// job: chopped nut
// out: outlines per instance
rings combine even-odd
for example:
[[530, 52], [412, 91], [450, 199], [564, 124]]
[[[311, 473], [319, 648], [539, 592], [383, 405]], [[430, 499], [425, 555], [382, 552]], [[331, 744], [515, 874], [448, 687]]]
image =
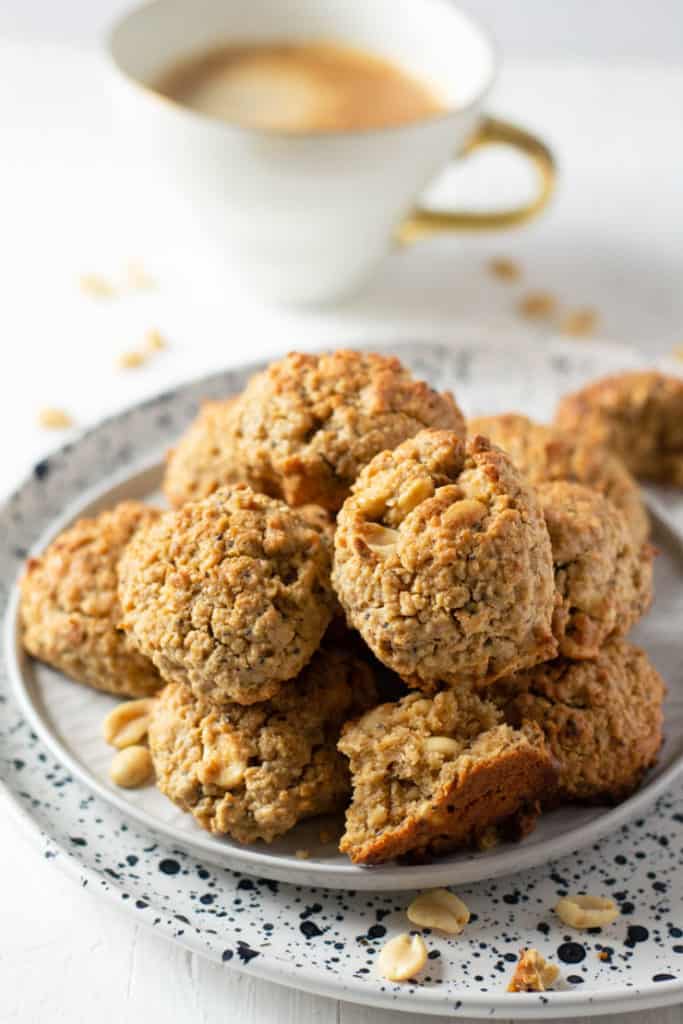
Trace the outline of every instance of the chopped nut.
[[147, 355], [139, 350], [131, 350], [121, 354], [117, 360], [117, 366], [124, 369], [137, 368], [144, 364], [147, 360]]
[[119, 750], [140, 743], [147, 735], [150, 713], [153, 703], [153, 698], [144, 698], [120, 703], [104, 719], [102, 730], [105, 741]]
[[365, 525], [363, 532], [363, 539], [369, 549], [378, 554], [387, 554], [396, 544], [400, 536], [398, 531], [373, 523], [369, 523]]
[[486, 516], [487, 512], [486, 506], [481, 502], [475, 499], [466, 498], [456, 502], [449, 506], [443, 515], [443, 521], [450, 526], [458, 529], [476, 525], [479, 522]]
[[127, 265], [125, 277], [126, 285], [132, 290], [149, 290], [157, 286], [155, 281], [140, 264], [132, 262]]
[[515, 281], [519, 279], [522, 273], [520, 265], [511, 259], [502, 257], [490, 259], [488, 266], [491, 273], [499, 279], [507, 281]]
[[598, 315], [595, 310], [588, 308], [582, 308], [570, 312], [563, 318], [560, 325], [560, 329], [562, 333], [573, 336], [587, 336], [593, 334], [597, 326], [598, 320]]
[[111, 284], [103, 277], [97, 274], [82, 274], [79, 279], [79, 284], [82, 291], [89, 296], [96, 298], [111, 298], [116, 294], [115, 290]]
[[152, 328], [147, 331], [145, 335], [145, 347], [148, 352], [161, 351], [167, 348], [167, 342], [157, 329]]
[[615, 901], [610, 898], [606, 898], [580, 894], [563, 897], [555, 907], [555, 911], [565, 925], [578, 929], [582, 929], [607, 926], [613, 922], [620, 914], [619, 908]]
[[67, 429], [73, 425], [73, 419], [65, 410], [54, 407], [46, 407], [39, 411], [38, 422], [41, 427], [48, 429]]
[[396, 508], [406, 516], [416, 507], [424, 501], [433, 496], [434, 492], [434, 483], [429, 479], [418, 479], [409, 484], [400, 491], [396, 503]]
[[443, 736], [432, 736], [425, 739], [424, 746], [428, 751], [451, 757], [455, 756], [462, 750], [462, 744], [452, 738]]
[[304, 860], [304, 859], [308, 859], [310, 855], [310, 851], [307, 849], [298, 849], [295, 853], [296, 858]]
[[388, 941], [381, 950], [377, 962], [377, 972], [383, 977], [391, 981], [404, 981], [412, 979], [425, 966], [427, 959], [427, 948], [421, 936], [404, 933]]
[[118, 786], [125, 788], [137, 788], [150, 780], [153, 774], [153, 764], [150, 752], [145, 746], [133, 745], [119, 751], [113, 759], [110, 768], [110, 778]]
[[222, 789], [229, 790], [236, 788], [241, 784], [248, 766], [235, 739], [231, 735], [221, 734], [212, 738], [212, 742], [205, 745], [212, 752], [206, 755], [197, 768], [197, 778], [204, 785], [216, 786]]
[[550, 292], [538, 291], [529, 293], [521, 299], [518, 307], [519, 311], [524, 317], [531, 318], [541, 318], [550, 317], [555, 312], [557, 305], [557, 300]]
[[511, 980], [507, 988], [507, 992], [543, 992], [555, 982], [559, 974], [559, 967], [547, 962], [536, 949], [521, 949], [520, 957]]
[[457, 935], [463, 930], [470, 918], [470, 913], [465, 903], [449, 890], [443, 889], [436, 889], [421, 894], [412, 901], [407, 910], [407, 916], [412, 923], [420, 927], [436, 929], [452, 935]]

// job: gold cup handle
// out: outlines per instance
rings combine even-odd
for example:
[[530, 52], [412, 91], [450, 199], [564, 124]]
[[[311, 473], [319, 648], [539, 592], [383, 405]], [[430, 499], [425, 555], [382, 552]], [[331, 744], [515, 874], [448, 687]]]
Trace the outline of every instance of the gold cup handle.
[[556, 175], [556, 165], [552, 152], [540, 139], [511, 123], [487, 116], [459, 155], [466, 156], [487, 145], [507, 145], [525, 154], [536, 168], [538, 175], [538, 192], [534, 199], [525, 204], [507, 209], [489, 212], [439, 211], [418, 207], [402, 222], [397, 231], [398, 241], [402, 243], [414, 242], [434, 234], [459, 230], [486, 230], [510, 227], [524, 223], [533, 218], [545, 208], [554, 190]]

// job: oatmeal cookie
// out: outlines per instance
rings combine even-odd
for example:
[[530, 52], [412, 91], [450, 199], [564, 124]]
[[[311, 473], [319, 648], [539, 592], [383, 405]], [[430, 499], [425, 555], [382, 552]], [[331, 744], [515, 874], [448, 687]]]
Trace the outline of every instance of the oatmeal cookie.
[[505, 454], [480, 436], [465, 444], [451, 431], [424, 431], [392, 451], [381, 452], [362, 472], [337, 519], [333, 583], [349, 620], [378, 658], [412, 685], [430, 690], [436, 680], [451, 685], [484, 684], [511, 670], [550, 658], [557, 652], [551, 629], [554, 593], [550, 540], [536, 497]]
[[553, 618], [553, 631], [558, 642], [560, 654], [570, 658], [580, 659], [597, 657], [606, 639], [612, 636], [625, 636], [651, 604], [653, 550], [649, 544], [637, 547], [622, 514], [612, 503], [597, 492], [580, 484], [558, 481], [538, 484], [536, 490], [545, 518], [552, 546], [557, 601]]
[[118, 564], [121, 553], [138, 528], [155, 521], [160, 513], [136, 501], [127, 501], [92, 518], [81, 519], [60, 534], [39, 557], [29, 559], [21, 585], [20, 613], [23, 645], [29, 653], [80, 682], [102, 691], [129, 697], [146, 696], [156, 691], [163, 683], [151, 661], [141, 655], [120, 627], [121, 611], [117, 596]]
[[654, 371], [639, 371], [619, 374], [601, 379], [562, 399], [556, 412], [556, 423], [563, 429], [577, 432], [589, 442], [603, 445], [618, 456], [636, 477], [683, 487], [683, 380]]
[[396, 358], [343, 350], [323, 355], [290, 354], [251, 379], [240, 402], [235, 430], [237, 455], [243, 478], [257, 490], [280, 497], [293, 506], [315, 503], [334, 512], [341, 506], [360, 470], [379, 451], [392, 448], [425, 427], [443, 427], [464, 434], [464, 420], [451, 394], [436, 392], [425, 383], [414, 379]]
[[654, 764], [662, 739], [662, 703], [665, 691], [663, 681], [642, 650], [621, 640], [610, 640], [594, 660], [576, 661], [561, 658], [525, 671], [495, 684], [491, 696], [502, 708], [507, 721], [516, 728], [523, 722], [536, 722], [542, 729], [560, 770], [558, 796], [564, 800], [591, 802], [619, 802], [637, 788], [645, 771]]
[[190, 500], [201, 500], [222, 486], [233, 484], [241, 479], [239, 465], [234, 456], [235, 443], [233, 425], [236, 418], [236, 404], [238, 399], [233, 397], [220, 401], [207, 401], [203, 403], [197, 417], [175, 447], [167, 453], [163, 490], [171, 506], [178, 507]]
[[245, 844], [261, 838], [269, 842], [291, 829], [302, 818], [338, 811], [346, 805], [350, 789], [346, 760], [335, 749], [342, 721], [372, 705], [376, 698], [372, 674], [365, 664], [341, 652], [320, 650], [292, 684], [280, 690], [271, 700], [247, 707], [230, 703], [219, 708], [197, 699], [187, 687], [174, 682], [166, 686], [155, 704], [149, 729], [149, 742], [160, 790], [184, 810], [191, 812], [202, 827], [217, 834], [226, 834]]
[[330, 582], [330, 549], [320, 533], [280, 501], [253, 492], [245, 484], [220, 489], [200, 502], [187, 503], [137, 535], [120, 562], [120, 595], [124, 624], [143, 653], [154, 661], [165, 681], [187, 683], [196, 695], [217, 702], [232, 700], [246, 704], [271, 698], [282, 684], [298, 674], [315, 651], [332, 616], [335, 601]]
[[466, 689], [440, 691], [433, 699], [414, 692], [396, 703], [380, 705], [344, 727], [338, 748], [349, 758], [354, 797], [346, 815], [346, 829], [339, 848], [356, 863], [373, 864], [408, 854], [414, 859], [476, 843], [495, 826], [521, 811], [555, 784], [555, 771], [540, 728], [532, 724], [517, 730], [502, 722], [502, 716], [494, 705]]
[[636, 543], [642, 546], [649, 533], [649, 524], [638, 486], [622, 462], [605, 448], [578, 438], [576, 434], [536, 423], [521, 414], [509, 413], [495, 416], [481, 417], [470, 421], [469, 431], [483, 434], [506, 451], [533, 485], [544, 481], [565, 480], [583, 484], [598, 491], [613, 502], [625, 516]]

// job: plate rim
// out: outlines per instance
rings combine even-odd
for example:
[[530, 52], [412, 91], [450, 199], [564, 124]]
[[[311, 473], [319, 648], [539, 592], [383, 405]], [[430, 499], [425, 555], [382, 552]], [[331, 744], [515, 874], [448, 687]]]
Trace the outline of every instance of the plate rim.
[[[601, 1015], [624, 1009], [663, 1007], [681, 1002], [683, 979], [655, 983], [650, 982], [637, 988], [623, 986], [587, 994], [577, 990], [546, 993], [542, 1004], [534, 994], [519, 994], [514, 1001], [491, 993], [463, 993], [457, 1009], [450, 1007], [448, 1012], [454, 1016], [490, 1017], [492, 1007], [499, 1007], [507, 1019], [544, 1019], [561, 1017], [582, 1009], [592, 1015]], [[364, 988], [356, 979], [349, 978], [341, 986], [338, 981], [320, 984], [317, 976], [297, 972], [296, 979], [283, 967], [279, 958], [265, 955], [248, 966], [232, 962], [226, 966], [245, 973], [321, 995], [395, 1010], [440, 1015], [445, 1012], [443, 999], [438, 1001], [425, 1000], [415, 991], [409, 1005], [384, 993]], [[6, 781], [0, 777], [0, 793], [18, 821], [36, 844], [42, 839], [62, 854], [53, 858], [63, 870], [73, 878], [101, 880], [101, 872], [78, 861], [72, 852], [43, 830]], [[245, 374], [263, 366], [261, 362], [234, 366], [182, 382], [106, 417], [47, 455], [52, 458], [66, 453], [97, 432], [120, 421], [131, 411], [153, 406], [165, 397], [174, 396], [193, 385], [209, 384], [230, 370]], [[668, 786], [682, 769], [675, 761], [652, 785], [652, 801]], [[83, 506], [83, 496], [110, 489], [112, 480], [120, 475], [116, 472], [82, 492], [78, 504]], [[0, 504], [3, 510], [31, 481], [31, 473], [25, 475]], [[650, 502], [654, 512], [681, 543], [681, 532], [668, 515], [661, 515], [656, 502]], [[168, 933], [165, 937], [212, 959], [217, 959], [196, 944]], [[610, 819], [607, 833], [620, 824], [611, 816], [643, 796], [638, 794], [598, 820]], [[463, 346], [442, 344], [430, 339], [423, 344], [425, 349], [447, 348], [453, 350]], [[111, 885], [103, 892], [115, 906], [122, 906], [111, 894], [122, 890], [123, 886]], [[119, 471], [123, 479], [131, 475], [131, 468], [142, 463], [134, 462]], [[408, 347], [405, 338], [393, 344], [394, 349]], [[13, 581], [8, 606], [15, 595], [17, 581]], [[375, 341], [371, 348], [387, 347]], [[124, 813], [132, 818], [131, 809], [127, 806]], [[147, 821], [143, 824], [148, 831], [154, 831]], [[50, 526], [61, 520], [61, 516], [52, 519]], [[67, 512], [78, 502], [68, 503]], [[516, 872], [525, 868], [518, 863]], [[12, 684], [12, 698], [17, 697]]]

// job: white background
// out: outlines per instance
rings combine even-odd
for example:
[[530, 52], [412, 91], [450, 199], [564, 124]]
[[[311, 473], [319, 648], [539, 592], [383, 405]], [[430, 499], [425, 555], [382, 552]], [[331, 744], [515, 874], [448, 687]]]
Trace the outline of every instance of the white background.
[[[563, 169], [557, 199], [546, 219], [527, 229], [493, 239], [443, 240], [392, 255], [365, 293], [338, 309], [304, 313], [268, 310], [236, 290], [222, 267], [208, 266], [179, 243], [176, 251], [156, 254], [152, 239], [139, 238], [126, 206], [135, 189], [135, 157], [112, 135], [107, 93], [95, 41], [118, 1], [1, 0], [0, 9], [0, 350], [4, 358], [0, 379], [0, 494], [7, 492], [41, 454], [61, 439], [36, 427], [36, 413], [45, 404], [65, 406], [82, 426], [104, 414], [188, 376], [286, 348], [374, 337], [491, 334], [516, 344], [524, 359], [524, 338], [541, 330], [521, 322], [514, 308], [523, 288], [549, 288], [568, 307], [587, 304], [600, 310], [603, 335], [660, 355], [683, 342], [683, 4], [678, 0], [646, 2], [471, 0], [466, 6], [489, 22], [508, 56], [492, 107], [533, 127], [553, 144]], [[164, 943], [77, 887], [43, 862], [24, 836], [7, 822], [0, 845], [0, 1022], [204, 1022], [242, 1020], [255, 1024], [387, 1024], [397, 1016], [304, 996], [238, 976]], [[76, 286], [79, 273], [99, 271], [114, 277], [130, 259], [140, 260], [159, 281], [157, 291], [100, 303], [85, 298]], [[487, 155], [458, 186], [459, 195], [509, 197], [529, 185], [517, 162]], [[143, 370], [116, 371], [115, 356], [134, 345], [151, 325], [163, 330], [171, 346]], [[525, 284], [511, 288], [491, 280], [483, 265], [491, 253], [511, 254], [525, 267]], [[678, 1008], [640, 1016], [658, 1024], [683, 1021]]]

